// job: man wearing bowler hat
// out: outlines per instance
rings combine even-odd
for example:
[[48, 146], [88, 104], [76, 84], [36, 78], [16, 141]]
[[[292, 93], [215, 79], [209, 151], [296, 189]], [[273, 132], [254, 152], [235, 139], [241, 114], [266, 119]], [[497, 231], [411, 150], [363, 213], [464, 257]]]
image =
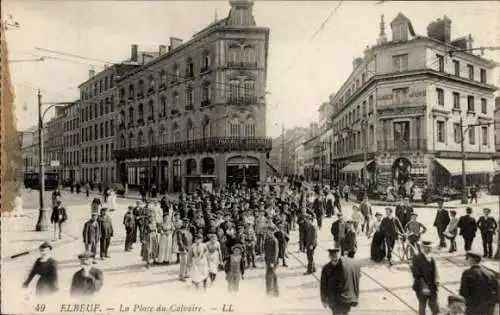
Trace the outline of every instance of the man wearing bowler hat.
[[413, 289], [416, 293], [417, 298], [419, 302], [419, 315], [426, 315], [426, 308], [428, 303], [433, 315], [438, 314], [439, 310], [437, 296], [439, 281], [438, 268], [435, 260], [432, 256], [432, 242], [428, 241], [422, 241], [421, 248], [421, 252], [414, 257], [412, 270], [413, 276]]
[[358, 263], [352, 259], [340, 256], [340, 248], [328, 249], [330, 262], [323, 266], [321, 275], [320, 286], [320, 295], [322, 303], [325, 308], [329, 307], [332, 311], [332, 315], [346, 315], [350, 313], [351, 308], [358, 305], [359, 293], [360, 268]]
[[459, 294], [465, 298], [466, 314], [471, 315], [475, 315], [479, 314], [484, 315], [493, 315], [495, 306], [498, 302], [499, 288], [498, 281], [493, 273], [489, 270], [480, 265], [481, 259], [481, 254], [474, 251], [468, 251], [467, 257], [470, 267], [462, 273]]

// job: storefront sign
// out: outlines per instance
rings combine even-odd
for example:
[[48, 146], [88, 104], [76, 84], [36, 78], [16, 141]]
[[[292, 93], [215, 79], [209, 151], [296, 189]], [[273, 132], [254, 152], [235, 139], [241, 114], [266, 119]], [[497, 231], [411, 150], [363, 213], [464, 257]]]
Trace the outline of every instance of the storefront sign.
[[[426, 95], [426, 90], [422, 90], [418, 91], [412, 91], [405, 96], [408, 98], [416, 98], [425, 97]], [[377, 100], [381, 101], [385, 101], [392, 100], [393, 98], [393, 94], [391, 93], [392, 94], [379, 95], [377, 96]]]

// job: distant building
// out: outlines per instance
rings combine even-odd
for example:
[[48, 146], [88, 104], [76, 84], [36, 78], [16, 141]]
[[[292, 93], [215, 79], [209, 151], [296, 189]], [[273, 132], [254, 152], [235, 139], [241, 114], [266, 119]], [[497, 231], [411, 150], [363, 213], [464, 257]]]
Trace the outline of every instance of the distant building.
[[295, 174], [295, 149], [308, 138], [309, 130], [306, 128], [300, 127], [296, 127], [291, 129], [287, 129], [283, 134], [277, 137], [272, 140], [272, 150], [269, 159], [269, 163], [275, 167], [281, 176], [290, 176]]
[[[494, 121], [494, 92], [498, 89], [493, 84], [493, 70], [498, 64], [463, 49], [472, 48], [472, 36], [451, 39], [451, 20], [445, 17], [429, 24], [426, 36], [418, 35], [407, 17], [399, 13], [391, 23], [392, 39], [388, 39], [385, 33], [385, 25], [382, 18], [379, 37], [375, 46], [367, 47], [362, 58], [354, 58], [352, 73], [329, 101], [332, 107], [332, 177], [335, 182], [361, 183], [367, 178], [372, 188], [384, 190], [389, 185], [398, 187], [412, 181], [420, 186], [426, 184], [438, 189], [446, 187], [460, 188], [461, 160], [461, 120], [465, 134], [466, 170], [468, 184], [486, 183], [495, 166], [492, 158], [495, 151], [493, 126], [489, 125]], [[364, 156], [367, 152], [368, 174], [363, 174]], [[476, 127], [466, 128], [470, 124], [485, 124]], [[463, 50], [449, 53], [453, 49]]]
[[500, 152], [500, 97], [496, 97], [495, 100], [495, 107], [494, 120], [495, 140], [495, 148], [497, 152]]
[[141, 67], [121, 77], [118, 81], [118, 126], [116, 155], [118, 168], [119, 181], [131, 187], [155, 185], [162, 191], [176, 192], [189, 191], [201, 187], [223, 187], [234, 184], [246, 184], [253, 187], [267, 178], [267, 155], [271, 149], [271, 139], [266, 138], [266, 107], [265, 98], [269, 29], [257, 26], [252, 11], [254, 2], [245, 0], [230, 0], [230, 11], [228, 16], [211, 24], [196, 34], [187, 43], [171, 36], [169, 49], [162, 48], [159, 56]]

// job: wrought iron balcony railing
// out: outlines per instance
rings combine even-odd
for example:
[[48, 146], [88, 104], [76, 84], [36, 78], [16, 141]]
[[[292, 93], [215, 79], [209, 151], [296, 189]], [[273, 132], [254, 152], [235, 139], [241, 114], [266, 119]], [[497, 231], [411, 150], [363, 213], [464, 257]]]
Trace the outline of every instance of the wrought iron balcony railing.
[[271, 138], [261, 137], [244, 138], [234, 137], [210, 137], [208, 138], [196, 139], [164, 144], [157, 144], [131, 148], [127, 148], [115, 150], [115, 155], [119, 160], [135, 158], [143, 158], [161, 156], [172, 156], [184, 154], [191, 154], [209, 152], [251, 151], [264, 152], [270, 152], [272, 148], [272, 142]]
[[228, 103], [232, 104], [241, 105], [249, 105], [254, 104], [257, 102], [257, 98], [254, 96], [230, 96], [228, 99]]
[[227, 65], [229, 66], [227, 67], [240, 68], [256, 68], [257, 66], [257, 62], [236, 61], [235, 61], [228, 61]]
[[410, 139], [408, 140], [381, 140], [377, 142], [377, 151], [388, 152], [410, 151], [415, 150], [427, 150], [427, 139]]
[[210, 105], [211, 104], [211, 100], [208, 99], [206, 100], [201, 101], [201, 107], [205, 107]]

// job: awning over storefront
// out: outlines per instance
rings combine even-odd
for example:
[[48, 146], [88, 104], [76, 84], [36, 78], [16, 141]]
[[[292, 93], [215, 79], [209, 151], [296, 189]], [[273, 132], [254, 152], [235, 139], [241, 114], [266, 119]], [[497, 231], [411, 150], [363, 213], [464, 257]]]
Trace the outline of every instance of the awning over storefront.
[[[465, 160], [465, 173], [468, 174], [493, 173], [494, 173], [497, 168], [493, 160]], [[437, 158], [434, 160], [449, 172], [451, 176], [462, 175], [462, 159], [441, 159]]]
[[[362, 161], [360, 162], [351, 162], [343, 168], [342, 167], [341, 172], [346, 173], [353, 172], [357, 172], [361, 171], [364, 167], [364, 162]], [[373, 161], [374, 160], [371, 160], [367, 161], [367, 166], [371, 164]]]

